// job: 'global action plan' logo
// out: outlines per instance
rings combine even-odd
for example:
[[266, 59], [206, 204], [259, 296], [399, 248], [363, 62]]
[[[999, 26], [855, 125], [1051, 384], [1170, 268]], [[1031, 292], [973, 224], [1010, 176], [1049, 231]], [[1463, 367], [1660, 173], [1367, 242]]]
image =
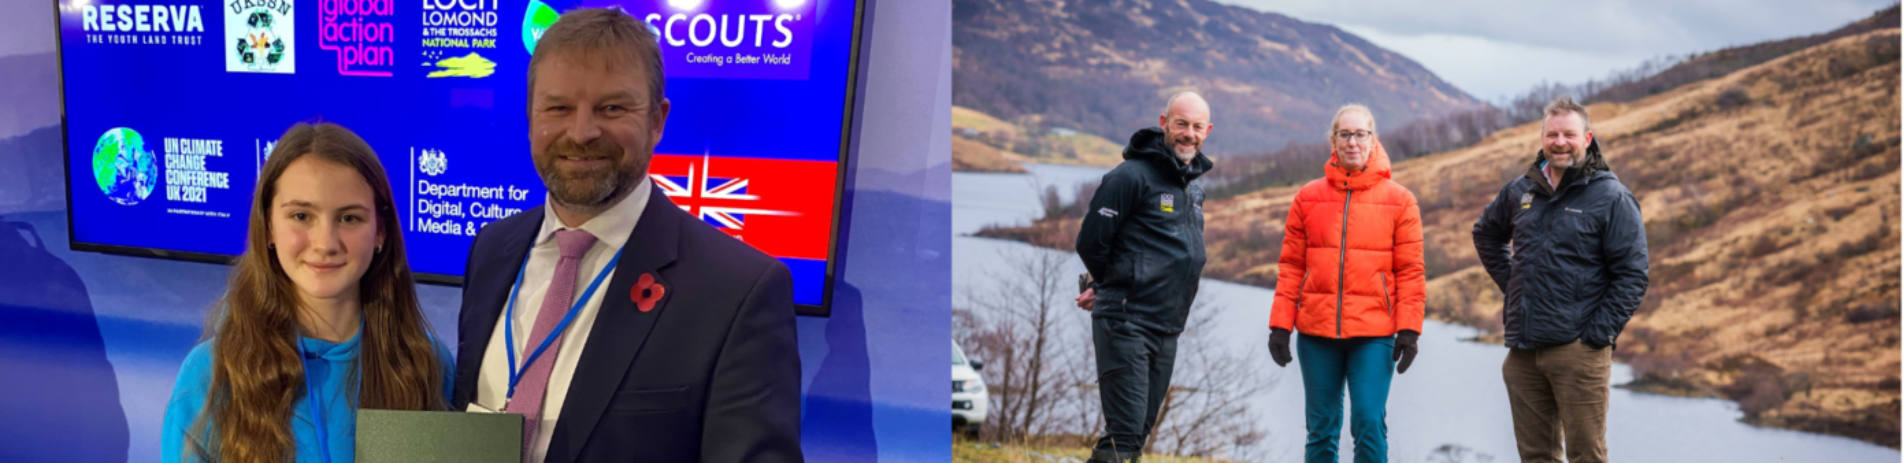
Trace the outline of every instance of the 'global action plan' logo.
[[396, 65], [394, 48], [396, 37], [393, 24], [395, 17], [395, 0], [318, 0], [319, 48], [334, 53], [338, 75], [386, 77], [392, 76]]

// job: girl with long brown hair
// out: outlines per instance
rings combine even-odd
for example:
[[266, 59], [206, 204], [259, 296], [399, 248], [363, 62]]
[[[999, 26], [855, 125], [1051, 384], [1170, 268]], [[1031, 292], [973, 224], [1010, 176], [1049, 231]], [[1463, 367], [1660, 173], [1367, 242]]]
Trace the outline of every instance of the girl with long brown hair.
[[162, 461], [340, 463], [354, 461], [355, 411], [359, 408], [413, 410], [445, 410], [452, 387], [453, 362], [448, 349], [434, 338], [419, 308], [390, 184], [375, 153], [361, 138], [339, 125], [298, 123], [282, 135], [264, 166], [255, 192], [244, 253], [236, 260], [228, 290], [209, 318], [204, 341], [191, 351], [181, 368], [165, 417], [162, 438]]

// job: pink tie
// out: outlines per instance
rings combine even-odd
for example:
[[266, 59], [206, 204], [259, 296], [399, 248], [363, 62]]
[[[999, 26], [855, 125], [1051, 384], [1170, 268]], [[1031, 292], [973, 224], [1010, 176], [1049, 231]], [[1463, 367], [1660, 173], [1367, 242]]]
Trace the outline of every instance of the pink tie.
[[[583, 255], [596, 241], [596, 237], [581, 229], [569, 229], [554, 232], [561, 253], [552, 280], [546, 291], [527, 346], [532, 349], [548, 337], [573, 304], [576, 288], [578, 268]], [[555, 333], [556, 339], [544, 353], [523, 372], [514, 397], [509, 400], [505, 411], [524, 414], [524, 454], [531, 452], [535, 433], [552, 369], [562, 342], [561, 333]]]

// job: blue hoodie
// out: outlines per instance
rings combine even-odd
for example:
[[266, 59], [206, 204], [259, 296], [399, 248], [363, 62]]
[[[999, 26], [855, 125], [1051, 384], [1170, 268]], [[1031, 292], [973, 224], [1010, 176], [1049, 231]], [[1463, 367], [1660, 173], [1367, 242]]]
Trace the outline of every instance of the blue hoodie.
[[[355, 401], [345, 393], [354, 389], [346, 384], [360, 352], [360, 336], [353, 336], [348, 340], [338, 343], [307, 337], [298, 338], [305, 355], [304, 364], [324, 415], [331, 463], [354, 462], [355, 424]], [[165, 414], [161, 437], [162, 447], [161, 461], [166, 463], [196, 461], [186, 444], [187, 434], [205, 409], [212, 377], [212, 342], [199, 343], [189, 354], [182, 365]], [[291, 425], [297, 462], [321, 463], [325, 460], [319, 451], [316, 427], [311, 414], [310, 393], [297, 398], [292, 409]], [[453, 389], [454, 362], [446, 346], [432, 336], [431, 341], [441, 367], [443, 394], [447, 404]], [[192, 435], [192, 439], [205, 448], [211, 449], [210, 436]]]

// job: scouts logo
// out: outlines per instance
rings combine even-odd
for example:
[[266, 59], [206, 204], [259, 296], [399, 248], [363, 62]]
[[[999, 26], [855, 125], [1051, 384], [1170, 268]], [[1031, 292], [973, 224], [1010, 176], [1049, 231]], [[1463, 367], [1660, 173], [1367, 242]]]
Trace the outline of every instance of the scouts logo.
[[1533, 195], [1528, 191], [1521, 196], [1520, 200], [1522, 209], [1530, 208], [1533, 199]]
[[1173, 213], [1173, 195], [1168, 193], [1160, 195], [1160, 207], [1163, 212]]

